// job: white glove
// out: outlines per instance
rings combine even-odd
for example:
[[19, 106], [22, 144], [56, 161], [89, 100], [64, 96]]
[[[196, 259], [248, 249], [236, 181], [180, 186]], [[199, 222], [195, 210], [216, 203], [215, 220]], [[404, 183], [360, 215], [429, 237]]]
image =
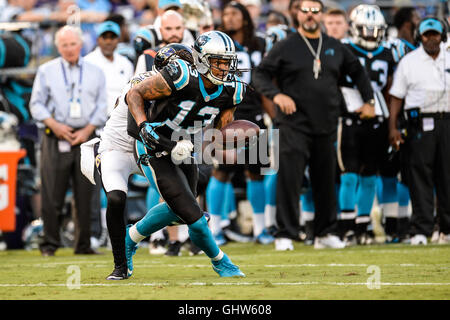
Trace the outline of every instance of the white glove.
[[171, 154], [173, 160], [178, 161], [182, 161], [190, 156], [192, 151], [194, 147], [191, 141], [189, 140], [182, 140], [177, 142], [176, 146], [172, 149]]

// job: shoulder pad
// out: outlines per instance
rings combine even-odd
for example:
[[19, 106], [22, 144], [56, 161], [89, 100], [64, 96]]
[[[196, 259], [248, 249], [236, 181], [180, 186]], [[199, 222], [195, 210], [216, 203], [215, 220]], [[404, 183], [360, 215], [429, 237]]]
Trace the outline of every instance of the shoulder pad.
[[274, 44], [282, 40], [286, 39], [289, 33], [287, 26], [281, 25], [276, 25], [278, 26], [273, 26], [268, 29], [267, 30], [265, 34], [266, 43], [265, 52], [268, 52], [272, 48]]
[[391, 49], [393, 45], [393, 43], [388, 41], [382, 41], [380, 45], [384, 47], [384, 48]]
[[288, 31], [287, 27], [283, 25], [276, 25], [278, 26], [273, 26], [269, 28], [266, 32], [266, 36], [275, 37], [276, 37], [277, 41], [279, 41], [287, 37]]

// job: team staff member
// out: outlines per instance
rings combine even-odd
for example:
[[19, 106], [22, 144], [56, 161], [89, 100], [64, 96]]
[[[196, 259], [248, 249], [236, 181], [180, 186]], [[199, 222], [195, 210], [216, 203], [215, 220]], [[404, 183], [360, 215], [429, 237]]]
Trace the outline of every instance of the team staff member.
[[[437, 216], [441, 233], [439, 243], [448, 243], [450, 231], [450, 171], [448, 167], [450, 160], [450, 71], [450, 52], [440, 44], [446, 41], [446, 28], [442, 22], [434, 18], [427, 18], [420, 23], [418, 29], [422, 45], [417, 49], [407, 54], [399, 63], [390, 92], [392, 96], [390, 106], [389, 136], [391, 145], [398, 150], [401, 144], [406, 160], [407, 181], [409, 186], [412, 205], [412, 214], [410, 224], [411, 244], [426, 244], [433, 231], [434, 190], [437, 198]], [[403, 138], [397, 126], [397, 122], [403, 101], [407, 120], [407, 137]]]
[[97, 28], [97, 48], [89, 54], [85, 56], [86, 61], [90, 62], [101, 68], [105, 75], [106, 81], [108, 108], [108, 116], [110, 115], [114, 107], [117, 97], [120, 96], [122, 88], [123, 88], [133, 75], [134, 69], [133, 64], [125, 57], [116, 51], [121, 33], [120, 26], [116, 23], [112, 21], [105, 21]]
[[[373, 91], [366, 73], [358, 60], [341, 42], [322, 33], [320, 29], [323, 6], [320, 0], [302, 0], [297, 15], [299, 26], [296, 33], [292, 33], [284, 40], [277, 43], [256, 69], [254, 83], [257, 90], [275, 102], [279, 107], [275, 122], [280, 131], [279, 169], [277, 183], [277, 223], [279, 228], [276, 241], [285, 243], [286, 247], [292, 246], [292, 239], [298, 239], [299, 223], [299, 199], [305, 167], [309, 162], [311, 173], [311, 180], [316, 212], [315, 222], [316, 248], [331, 247], [337, 248], [345, 246], [336, 236], [332, 235], [335, 231], [336, 218], [335, 167], [336, 158], [334, 144], [341, 101], [338, 80], [344, 74], [351, 75], [365, 102], [360, 108], [361, 118], [370, 118], [374, 116], [374, 107], [367, 102], [373, 99]], [[278, 86], [273, 85], [272, 78], [275, 78]]]
[[93, 187], [86, 178], [82, 175], [80, 167], [80, 144], [93, 137], [95, 129], [104, 125], [107, 117], [107, 103], [105, 81], [105, 77], [101, 69], [81, 58], [80, 53], [83, 45], [81, 29], [67, 25], [58, 30], [55, 36], [55, 44], [61, 56], [44, 64], [39, 67], [34, 83], [30, 103], [30, 111], [35, 120], [43, 122], [46, 127], [46, 133], [43, 138], [41, 156], [42, 198], [42, 216], [44, 224], [44, 238], [40, 248], [43, 256], [52, 256], [60, 245], [60, 233], [59, 218], [64, 202], [70, 179], [72, 180], [76, 208], [75, 223], [76, 228], [74, 250], [76, 254], [88, 254], [97, 253], [90, 247], [90, 235], [91, 199], [93, 192]]

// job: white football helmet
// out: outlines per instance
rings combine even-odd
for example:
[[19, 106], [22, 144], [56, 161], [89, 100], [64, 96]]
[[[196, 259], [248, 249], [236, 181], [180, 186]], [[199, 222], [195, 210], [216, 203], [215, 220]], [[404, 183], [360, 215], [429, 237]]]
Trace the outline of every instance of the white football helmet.
[[384, 38], [387, 27], [385, 19], [379, 7], [376, 5], [361, 4], [354, 8], [350, 14], [350, 32], [352, 36], [352, 41], [356, 44], [368, 50], [372, 50], [378, 47]]
[[206, 19], [210, 19], [212, 25], [212, 12], [209, 5], [208, 1], [204, 0], [180, 0], [182, 7], [182, 13], [184, 20], [184, 24], [187, 29], [198, 31], [201, 24], [202, 26], [202, 21]]
[[[235, 52], [235, 47], [232, 39], [223, 32], [214, 30], [205, 33], [199, 36], [196, 40], [193, 47], [193, 54], [194, 64], [198, 72], [208, 78], [214, 84], [219, 85], [231, 80], [233, 75], [237, 70], [237, 56]], [[210, 61], [211, 58], [225, 60], [229, 60], [229, 66], [227, 70], [212, 67]], [[220, 75], [215, 75], [213, 72], [213, 68], [217, 71]]]

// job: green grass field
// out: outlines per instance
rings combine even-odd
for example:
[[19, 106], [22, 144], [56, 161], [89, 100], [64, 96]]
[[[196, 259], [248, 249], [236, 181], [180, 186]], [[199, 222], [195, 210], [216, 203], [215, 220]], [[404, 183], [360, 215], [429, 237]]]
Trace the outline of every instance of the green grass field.
[[295, 244], [295, 251], [277, 252], [272, 247], [253, 244], [231, 243], [221, 247], [248, 277], [244, 278], [221, 278], [212, 270], [210, 262], [205, 255], [190, 257], [185, 250], [182, 257], [150, 256], [146, 247], [141, 247], [134, 258], [135, 272], [130, 279], [122, 281], [108, 281], [104, 279], [112, 270], [112, 252], [104, 249], [105, 254], [100, 256], [75, 256], [71, 249], [59, 249], [54, 257], [41, 257], [39, 251], [12, 250], [0, 252], [0, 300], [19, 299], [64, 299], [68, 300], [77, 299], [93, 300], [97, 299], [202, 300], [250, 300], [359, 299], [413, 299], [426, 300], [431, 299], [448, 300], [450, 296], [450, 245], [414, 246], [399, 244], [352, 247], [338, 250], [316, 250], [301, 243]]

